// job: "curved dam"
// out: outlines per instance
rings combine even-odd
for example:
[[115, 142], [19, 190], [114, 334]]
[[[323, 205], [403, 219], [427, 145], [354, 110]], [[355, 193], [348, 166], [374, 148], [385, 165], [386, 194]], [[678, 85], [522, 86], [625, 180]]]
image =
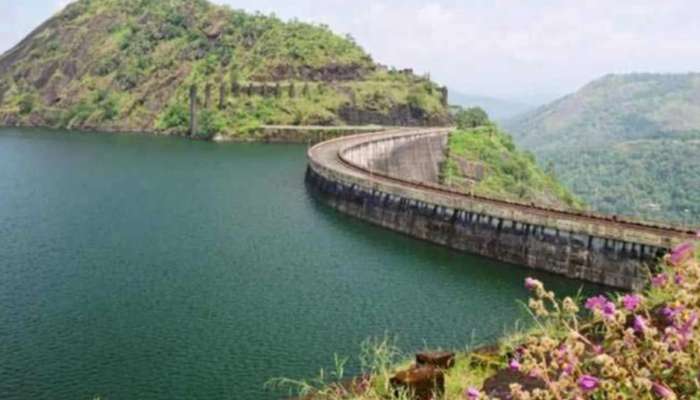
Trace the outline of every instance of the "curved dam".
[[338, 210], [378, 225], [421, 239], [452, 248], [516, 264], [622, 289], [637, 290], [645, 285], [650, 270], [659, 256], [675, 245], [696, 236], [694, 232], [671, 226], [664, 226], [589, 213], [582, 213], [541, 207], [458, 192], [438, 184], [439, 165], [444, 159], [444, 151], [451, 128], [405, 129], [344, 137], [321, 143], [308, 150], [309, 165], [306, 176], [307, 185], [321, 200]]

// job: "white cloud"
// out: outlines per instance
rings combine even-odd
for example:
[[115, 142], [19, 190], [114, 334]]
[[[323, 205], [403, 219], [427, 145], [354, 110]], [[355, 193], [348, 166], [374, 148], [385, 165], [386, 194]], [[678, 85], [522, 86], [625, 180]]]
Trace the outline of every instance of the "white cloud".
[[[695, 0], [628, 0], [612, 2], [608, 0], [257, 0], [214, 0], [238, 8], [275, 13], [284, 18], [295, 18], [329, 24], [337, 33], [351, 33], [379, 62], [400, 67], [412, 67], [419, 72], [429, 72], [438, 81], [465, 92], [522, 97], [540, 93], [566, 93], [601, 75], [611, 72], [700, 70], [700, 47], [696, 45], [700, 32], [700, 4]], [[19, 2], [0, 0], [0, 14], [5, 19], [0, 26], [0, 50], [8, 48], [57, 9], [66, 5], [69, 0], [26, 0]]]
[[[333, 4], [328, 11], [323, 5], [313, 9], [299, 8], [296, 13], [307, 13], [311, 19], [321, 19], [340, 31], [349, 31], [380, 61], [401, 66], [412, 66], [421, 71], [431, 71], [434, 77], [460, 90], [506, 96], [526, 96], [539, 93], [565, 93], [595, 78], [610, 72], [651, 71], [683, 71], [700, 69], [700, 49], [696, 43], [700, 29], [696, 21], [700, 8], [696, 2], [682, 0], [665, 2], [634, 0], [613, 3], [607, 0], [565, 1], [524, 1], [508, 0], [456, 2], [446, 0], [425, 2], [380, 0], [368, 4], [362, 1], [355, 6]], [[343, 9], [343, 14], [333, 13], [333, 9]]]

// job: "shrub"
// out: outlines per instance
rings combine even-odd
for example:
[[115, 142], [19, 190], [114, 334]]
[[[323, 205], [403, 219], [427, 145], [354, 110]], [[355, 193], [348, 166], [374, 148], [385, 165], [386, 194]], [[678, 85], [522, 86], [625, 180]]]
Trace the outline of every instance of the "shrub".
[[227, 122], [223, 114], [218, 111], [210, 110], [204, 110], [199, 113], [197, 131], [194, 135], [196, 138], [205, 139], [210, 139], [215, 135], [224, 131], [226, 127]]
[[29, 94], [26, 94], [22, 95], [18, 103], [19, 111], [21, 115], [25, 115], [30, 113], [33, 111], [34, 107], [34, 99], [33, 95]]
[[456, 119], [457, 126], [461, 129], [465, 129], [474, 128], [490, 124], [489, 116], [484, 110], [479, 107], [472, 107], [474, 108], [462, 109], [457, 112]]
[[81, 100], [81, 101], [68, 110], [62, 115], [60, 124], [64, 127], [68, 127], [78, 125], [83, 123], [88, 120], [95, 111], [94, 105], [89, 102], [85, 100]]
[[[549, 328], [530, 336], [516, 348], [507, 365], [530, 377], [540, 380], [545, 389], [529, 392], [517, 384], [510, 385], [513, 400], [567, 398], [614, 399], [655, 399], [698, 398], [700, 394], [700, 343], [699, 339], [700, 266], [694, 255], [696, 244], [687, 243], [677, 247], [665, 259], [660, 273], [651, 277], [651, 287], [643, 293], [612, 296], [599, 295], [588, 299], [584, 304], [590, 315], [582, 319], [578, 313], [579, 306], [570, 297], [560, 301], [538, 281], [528, 278], [525, 285], [534, 294], [528, 305], [538, 326]], [[489, 399], [488, 395], [472, 391], [472, 399]]]
[[136, 87], [143, 75], [143, 69], [139, 68], [138, 62], [133, 62], [121, 68], [115, 77], [115, 81], [119, 88], [126, 91], [130, 90]]
[[117, 101], [109, 90], [105, 89], [97, 91], [94, 95], [92, 102], [97, 110], [101, 112], [100, 119], [104, 121], [110, 121], [114, 119], [119, 113]]
[[157, 129], [162, 130], [173, 130], [177, 132], [184, 132], [188, 129], [190, 121], [189, 111], [187, 106], [179, 102], [175, 102], [168, 107], [160, 116], [157, 123]]

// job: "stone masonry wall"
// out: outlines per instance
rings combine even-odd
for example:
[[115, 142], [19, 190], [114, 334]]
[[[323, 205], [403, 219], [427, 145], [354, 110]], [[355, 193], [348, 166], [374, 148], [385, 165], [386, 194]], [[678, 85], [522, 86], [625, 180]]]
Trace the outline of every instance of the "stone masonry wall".
[[499, 260], [618, 288], [633, 290], [639, 289], [645, 284], [649, 268], [665, 249], [561, 231], [543, 226], [526, 224], [504, 218], [499, 218], [484, 214], [452, 209], [424, 202], [326, 179], [312, 168], [308, 168], [306, 176], [307, 185], [321, 200], [340, 211], [375, 224], [427, 241]]
[[309, 149], [309, 167], [306, 180], [311, 191], [326, 203], [343, 212], [376, 224], [414, 237], [468, 252], [508, 262], [623, 289], [639, 289], [644, 285], [659, 256], [696, 234], [682, 229], [598, 215], [558, 210], [459, 193], [434, 183], [435, 165], [440, 160], [438, 148], [444, 148], [444, 140], [449, 132], [449, 128], [415, 129], [337, 138]]

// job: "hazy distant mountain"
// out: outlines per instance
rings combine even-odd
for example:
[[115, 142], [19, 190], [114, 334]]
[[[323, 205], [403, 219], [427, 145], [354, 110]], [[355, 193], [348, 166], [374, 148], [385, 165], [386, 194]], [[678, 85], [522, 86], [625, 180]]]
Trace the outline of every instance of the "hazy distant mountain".
[[520, 102], [484, 96], [474, 95], [470, 95], [451, 90], [449, 96], [450, 104], [459, 105], [465, 107], [469, 107], [478, 106], [484, 109], [492, 119], [500, 122], [532, 110], [535, 106]]
[[700, 224], [700, 95], [700, 74], [646, 74], [608, 75], [589, 84], [577, 92], [505, 123], [505, 127], [513, 134], [519, 144], [535, 152], [543, 163], [552, 163], [561, 180], [588, 203], [604, 212], [631, 214], [647, 218], [671, 220], [677, 222]]

